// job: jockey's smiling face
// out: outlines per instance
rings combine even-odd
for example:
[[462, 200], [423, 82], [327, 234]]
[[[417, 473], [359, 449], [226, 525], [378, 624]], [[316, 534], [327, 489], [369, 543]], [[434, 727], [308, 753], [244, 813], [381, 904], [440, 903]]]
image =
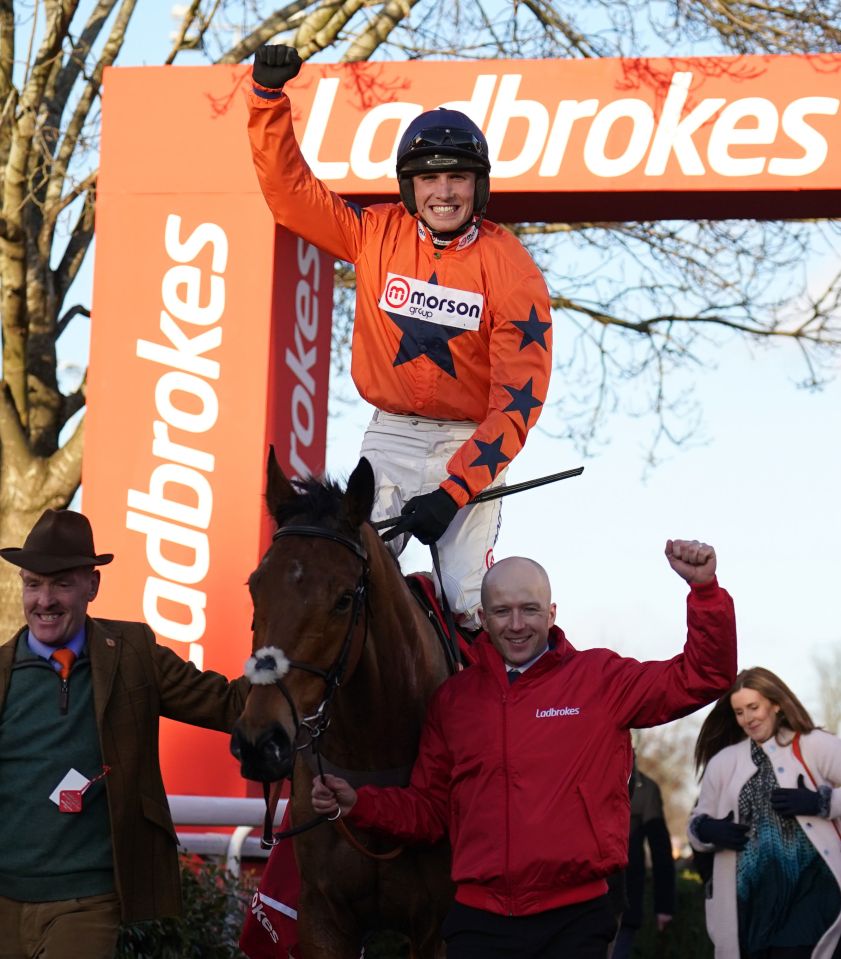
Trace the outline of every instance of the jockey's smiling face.
[[432, 172], [415, 175], [413, 179], [415, 198], [418, 214], [431, 229], [437, 232], [451, 232], [457, 230], [472, 218], [476, 175], [471, 171], [455, 171], [447, 172]]

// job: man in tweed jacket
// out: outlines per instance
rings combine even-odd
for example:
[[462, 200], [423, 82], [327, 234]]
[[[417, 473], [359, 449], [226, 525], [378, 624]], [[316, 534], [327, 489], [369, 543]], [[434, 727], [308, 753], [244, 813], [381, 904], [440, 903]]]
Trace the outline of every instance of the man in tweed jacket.
[[176, 915], [182, 910], [177, 842], [161, 776], [158, 748], [159, 717], [228, 732], [240, 713], [249, 687], [245, 678], [230, 682], [217, 672], [202, 672], [156, 641], [151, 629], [143, 623], [91, 619], [86, 610], [100, 588], [99, 567], [113, 560], [113, 555], [95, 553], [89, 520], [77, 512], [47, 510], [34, 526], [22, 548], [2, 548], [0, 556], [21, 568], [26, 626], [0, 648], [0, 934], [0, 959], [24, 959], [45, 954], [56, 959], [105, 959], [112, 956], [120, 923]]

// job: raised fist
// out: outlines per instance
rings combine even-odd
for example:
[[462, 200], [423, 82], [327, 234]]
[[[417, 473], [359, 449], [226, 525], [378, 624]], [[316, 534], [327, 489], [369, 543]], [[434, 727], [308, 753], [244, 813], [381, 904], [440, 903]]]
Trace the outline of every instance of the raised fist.
[[257, 49], [255, 53], [252, 75], [255, 82], [263, 87], [280, 90], [286, 82], [294, 78], [300, 71], [302, 61], [296, 49], [289, 46], [264, 44]]
[[714, 549], [707, 544], [694, 540], [676, 540], [667, 540], [665, 553], [668, 561], [673, 570], [688, 583], [702, 584], [712, 581], [715, 575], [717, 562]]

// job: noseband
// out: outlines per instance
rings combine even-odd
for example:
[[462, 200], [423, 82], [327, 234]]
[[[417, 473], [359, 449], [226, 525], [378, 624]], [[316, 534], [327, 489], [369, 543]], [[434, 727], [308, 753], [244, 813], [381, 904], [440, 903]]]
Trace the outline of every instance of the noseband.
[[[349, 549], [361, 560], [362, 568], [354, 590], [350, 621], [339, 651], [330, 667], [326, 670], [307, 662], [286, 659], [281, 651], [271, 648], [256, 650], [245, 666], [253, 684], [260, 685], [274, 684], [284, 697], [291, 711], [295, 730], [293, 745], [297, 752], [310, 746], [320, 764], [319, 740], [329, 725], [330, 720], [329, 711], [333, 697], [343, 681], [360, 615], [365, 607], [369, 572], [367, 553], [362, 545], [337, 532], [316, 526], [297, 525], [280, 527], [273, 535], [273, 542], [287, 536], [295, 536], [325, 539]], [[299, 718], [297, 709], [283, 679], [289, 669], [296, 669], [319, 676], [325, 684], [325, 694], [313, 714]], [[285, 834], [276, 834], [269, 841], [271, 818], [267, 816], [267, 824], [261, 844], [265, 846], [276, 844]], [[323, 821], [322, 816], [307, 826], [288, 831], [290, 835]], [[309, 742], [298, 743], [302, 729], [308, 733]], [[367, 636], [368, 619], [366, 615], [363, 647]], [[268, 803], [268, 784], [264, 784], [266, 796]]]

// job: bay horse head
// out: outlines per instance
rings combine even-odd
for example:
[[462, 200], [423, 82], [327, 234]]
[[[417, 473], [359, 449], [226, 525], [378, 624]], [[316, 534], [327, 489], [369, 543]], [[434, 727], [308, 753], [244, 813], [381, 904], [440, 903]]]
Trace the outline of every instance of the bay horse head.
[[329, 722], [331, 701], [337, 689], [353, 673], [365, 642], [368, 559], [359, 529], [369, 519], [374, 497], [374, 476], [369, 463], [363, 458], [351, 475], [344, 492], [336, 484], [312, 479], [290, 482], [281, 470], [271, 449], [267, 467], [266, 505], [277, 524], [273, 542], [248, 582], [254, 608], [252, 656], [246, 670], [253, 684], [245, 709], [232, 734], [231, 750], [240, 761], [244, 778], [271, 783], [290, 776], [297, 750], [321, 735]]

